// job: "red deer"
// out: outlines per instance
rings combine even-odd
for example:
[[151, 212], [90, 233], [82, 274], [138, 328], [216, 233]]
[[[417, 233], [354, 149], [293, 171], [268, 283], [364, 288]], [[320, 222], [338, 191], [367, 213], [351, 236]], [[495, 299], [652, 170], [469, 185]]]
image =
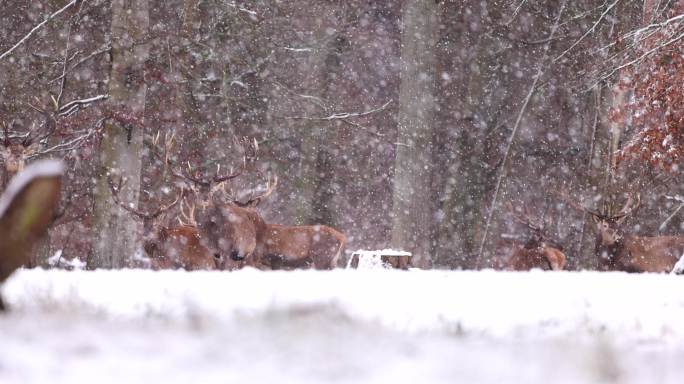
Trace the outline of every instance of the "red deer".
[[666, 236], [644, 237], [625, 234], [623, 227], [624, 221], [640, 206], [640, 196], [636, 194], [636, 199], [630, 194], [624, 206], [616, 213], [612, 213], [607, 209], [601, 212], [587, 208], [568, 200], [572, 206], [591, 215], [593, 221], [596, 225], [597, 233], [595, 249], [598, 260], [598, 269], [605, 271], [652, 272], [660, 273], [672, 271], [675, 265], [684, 252], [684, 236]]
[[509, 211], [511, 211], [517, 221], [525, 225], [532, 230], [533, 235], [525, 244], [515, 243], [513, 246], [513, 251], [509, 258], [505, 261], [503, 267], [508, 270], [523, 271], [534, 269], [553, 270], [555, 271], [564, 269], [566, 261], [565, 255], [562, 251], [562, 247], [551, 241], [549, 236], [544, 229], [542, 221], [534, 219], [527, 210], [522, 214], [514, 211], [509, 204]]
[[[246, 266], [255, 266], [251, 260], [228, 258], [223, 258], [215, 252], [211, 252], [203, 243], [200, 233], [194, 218], [195, 206], [190, 207], [189, 213], [184, 212], [181, 205], [181, 215], [186, 222], [179, 220], [181, 226], [169, 228], [161, 227], [156, 233], [155, 239], [146, 243], [146, 252], [150, 255], [159, 255], [152, 260], [160, 260], [159, 268], [174, 268], [180, 267], [190, 270], [201, 268], [206, 269], [235, 270]], [[167, 265], [170, 260], [176, 265]]]
[[[34, 163], [15, 176], [0, 198], [0, 284], [15, 270], [28, 262], [32, 246], [44, 235], [53, 218], [53, 213], [58, 204], [61, 185], [61, 177], [63, 173], [63, 166], [60, 161], [49, 160]], [[0, 310], [5, 309], [0, 297]]]
[[152, 269], [175, 269], [198, 270], [208, 270], [215, 269], [216, 265], [208, 250], [200, 244], [199, 232], [196, 227], [188, 226], [180, 226], [171, 228], [161, 227], [156, 231], [153, 238], [146, 239], [144, 243], [144, 249], [151, 260], [151, 265]]
[[[246, 263], [229, 260], [223, 260], [215, 259], [213, 254], [201, 243], [200, 235], [194, 217], [195, 205], [206, 207], [210, 204], [211, 196], [226, 182], [241, 175], [244, 169], [244, 164], [237, 172], [221, 175], [218, 172], [209, 178], [182, 168], [167, 156], [158, 151], [159, 134], [151, 141], [146, 143], [150, 148], [153, 155], [169, 167], [171, 173], [174, 177], [191, 183], [190, 190], [184, 188], [179, 198], [171, 204], [164, 206], [152, 213], [143, 212], [120, 202], [116, 191], [121, 187], [115, 187], [110, 179], [110, 186], [113, 200], [124, 209], [137, 216], [143, 221], [145, 234], [143, 247], [153, 269], [171, 269], [180, 268], [188, 270], [225, 269], [235, 269], [243, 267]], [[180, 214], [178, 218], [178, 223], [170, 223], [165, 226], [160, 225], [158, 217], [172, 208], [180, 203]], [[163, 149], [166, 154], [170, 153], [175, 143], [174, 135], [170, 136], [163, 144]], [[254, 146], [250, 153], [250, 148], [241, 147], [250, 158], [256, 157], [256, 142], [247, 144]], [[195, 203], [187, 204], [189, 211], [185, 212], [183, 206], [190, 194]], [[243, 137], [242, 142], [248, 142]]]
[[4, 138], [2, 142], [3, 148], [0, 149], [0, 159], [2, 159], [4, 166], [4, 174], [2, 180], [2, 187], [6, 187], [13, 176], [24, 169], [26, 162], [28, 158], [35, 155], [39, 150], [41, 141], [52, 135], [56, 129], [56, 120], [50, 113], [34, 108], [43, 114], [45, 118], [45, 132], [33, 138], [30, 132], [24, 135], [11, 135], [8, 126], [3, 123]]
[[325, 225], [303, 226], [288, 226], [273, 224], [267, 224], [265, 231], [258, 233], [258, 239], [256, 252], [257, 260], [269, 265], [274, 269], [302, 268], [333, 269], [338, 266], [340, 256], [346, 245], [346, 236], [334, 229]]
[[153, 212], [143, 212], [119, 201], [118, 192], [121, 185], [115, 186], [110, 178], [110, 188], [112, 192], [112, 198], [117, 204], [130, 213], [140, 218], [143, 222], [144, 232], [143, 248], [150, 259], [151, 269], [172, 269], [201, 270], [216, 269], [216, 263], [211, 253], [201, 244], [198, 229], [191, 224], [181, 224], [177, 226], [165, 227], [158, 224], [158, 218], [185, 198], [184, 191], [170, 204], [162, 206]]
[[261, 200], [271, 194], [277, 183], [277, 179], [274, 184], [270, 185], [265, 193], [244, 203], [236, 201], [226, 204], [215, 204], [201, 213], [198, 222], [203, 242], [214, 254], [216, 258], [225, 261], [229, 257], [233, 260], [245, 260], [254, 265], [275, 269], [309, 268], [322, 269], [332, 269], [337, 267], [340, 256], [346, 244], [346, 237], [334, 229], [324, 225], [304, 226], [288, 226], [273, 224], [267, 224], [255, 208]]
[[[271, 194], [277, 184], [277, 178], [272, 185], [269, 181], [267, 190], [262, 194], [243, 202], [233, 199], [215, 201], [216, 193], [222, 183], [241, 175], [248, 161], [256, 160], [257, 142], [245, 146], [245, 139], [239, 145], [245, 153], [242, 166], [238, 172], [222, 176], [204, 177], [184, 171], [174, 166], [173, 162], [155, 151], [156, 143], [152, 143], [153, 153], [166, 164], [171, 165], [171, 171], [174, 176], [192, 183], [200, 207], [198, 224], [201, 245], [208, 249], [220, 269], [229, 269], [235, 266], [235, 262], [260, 268], [290, 268], [313, 267], [320, 269], [329, 269], [335, 267], [346, 242], [344, 235], [329, 227], [321, 225], [317, 226], [289, 227], [266, 223], [256, 209], [261, 200]], [[173, 137], [165, 143], [167, 152], [173, 144]], [[194, 216], [190, 220], [196, 222]]]

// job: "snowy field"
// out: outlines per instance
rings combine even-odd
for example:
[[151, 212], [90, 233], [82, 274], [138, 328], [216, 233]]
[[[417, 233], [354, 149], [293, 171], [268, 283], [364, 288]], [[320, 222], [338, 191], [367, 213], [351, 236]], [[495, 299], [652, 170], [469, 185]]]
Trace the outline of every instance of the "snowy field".
[[16, 273], [1, 289], [13, 312], [0, 316], [0, 383], [344, 383], [684, 383], [684, 277], [665, 275], [632, 275], [617, 273], [532, 273], [359, 270], [280, 272], [240, 271], [236, 272], [66, 271], [27, 270]]

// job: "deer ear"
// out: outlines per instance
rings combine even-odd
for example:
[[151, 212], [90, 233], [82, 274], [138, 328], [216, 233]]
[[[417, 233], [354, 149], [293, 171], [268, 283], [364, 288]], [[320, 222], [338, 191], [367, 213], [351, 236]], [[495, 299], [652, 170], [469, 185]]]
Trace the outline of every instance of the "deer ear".
[[48, 160], [34, 163], [16, 176], [11, 182], [4, 194], [0, 198], [0, 282], [16, 269], [26, 262], [30, 254], [32, 246], [46, 231], [53, 218], [53, 213], [59, 201], [59, 197], [63, 167], [60, 162]]
[[592, 218], [592, 222], [593, 220], [594, 224], [598, 225], [600, 223], [601, 219], [597, 216], [592, 214], [591, 216]]

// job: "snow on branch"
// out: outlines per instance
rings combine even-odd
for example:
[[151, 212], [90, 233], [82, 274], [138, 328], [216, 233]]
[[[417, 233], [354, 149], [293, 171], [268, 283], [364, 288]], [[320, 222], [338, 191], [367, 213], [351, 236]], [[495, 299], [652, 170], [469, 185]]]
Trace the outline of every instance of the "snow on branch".
[[[295, 116], [285, 117], [286, 119], [295, 120], [324, 121], [340, 121], [353, 127], [365, 130], [378, 136], [384, 136], [384, 135], [376, 132], [372, 132], [362, 125], [348, 119], [363, 117], [367, 116], [386, 110], [392, 102], [392, 99], [380, 106], [363, 112], [333, 112], [326, 116], [314, 117], [316, 116]], [[327, 113], [328, 108], [323, 105], [316, 103], [320, 107], [324, 108]], [[306, 95], [300, 95], [302, 98]], [[311, 96], [306, 96], [310, 98]]]
[[102, 94], [89, 98], [74, 100], [59, 107], [58, 116], [64, 116], [69, 115], [76, 111], [82, 107], [101, 100], [105, 100], [110, 96], [106, 94]]
[[584, 34], [562, 53], [553, 60], [554, 62], [559, 60], [562, 58], [579, 44], [590, 34], [593, 33], [601, 22], [607, 15], [621, 0], [617, 0], [605, 9], [606, 10], [602, 13], [597, 21], [593, 24], [591, 28], [587, 30]]
[[641, 34], [646, 31], [653, 29], [660, 29], [666, 27], [670, 24], [677, 21], [684, 20], [684, 14], [681, 14], [670, 18], [662, 22], [658, 23], [653, 23], [649, 25], [645, 26], [633, 31], [629, 32], [625, 34], [624, 38], [630, 37], [637, 36]]
[[683, 39], [684, 37], [684, 33], [681, 33], [674, 38], [659, 45], [647, 51], [638, 57], [630, 61], [612, 69], [611, 71], [603, 75], [597, 80], [595, 84], [596, 84], [609, 78], [623, 69], [630, 67], [641, 62], [645, 59], [657, 52]]
[[58, 16], [72, 6], [76, 4], [79, 0], [72, 0], [62, 8], [52, 14], [40, 23], [35, 26], [22, 38], [13, 46], [8, 50], [1, 54], [0, 55], [0, 60], [4, 59], [25, 42], [36, 32], [46, 24], [50, 21]]
[[257, 17], [258, 16], [257, 12], [251, 10], [238, 5], [236, 3], [232, 2], [226, 2], [226, 5], [235, 9], [241, 12], [247, 13], [248, 14], [253, 17]]

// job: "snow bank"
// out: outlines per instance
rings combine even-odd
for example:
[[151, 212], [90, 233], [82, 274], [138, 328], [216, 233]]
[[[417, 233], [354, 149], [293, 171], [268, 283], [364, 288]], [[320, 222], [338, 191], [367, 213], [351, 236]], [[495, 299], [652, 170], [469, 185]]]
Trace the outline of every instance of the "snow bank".
[[684, 355], [684, 277], [671, 275], [630, 275], [618, 273], [554, 273], [402, 271], [380, 269], [367, 271], [359, 270], [278, 272], [240, 271], [236, 272], [128, 271], [61, 271], [23, 270], [11, 277], [2, 290], [13, 311], [0, 317], [0, 384], [62, 383], [77, 384], [162, 383], [394, 383], [568, 383], [684, 383]]
[[6, 300], [14, 309], [25, 312], [62, 311], [69, 313], [97, 314], [118, 319], [165, 318], [173, 321], [194, 317], [234, 320], [246, 316], [264, 316], [275, 311], [294, 311], [331, 308], [352, 319], [374, 323], [400, 332], [444, 331], [504, 336], [515, 334], [555, 334], [608, 332], [625, 337], [641, 339], [658, 339], [664, 337], [684, 338], [684, 278], [671, 275], [609, 273], [479, 272], [405, 271], [388, 270], [265, 272], [248, 269], [231, 273], [133, 270], [121, 271], [59, 271], [23, 270], [13, 276], [3, 289]]

